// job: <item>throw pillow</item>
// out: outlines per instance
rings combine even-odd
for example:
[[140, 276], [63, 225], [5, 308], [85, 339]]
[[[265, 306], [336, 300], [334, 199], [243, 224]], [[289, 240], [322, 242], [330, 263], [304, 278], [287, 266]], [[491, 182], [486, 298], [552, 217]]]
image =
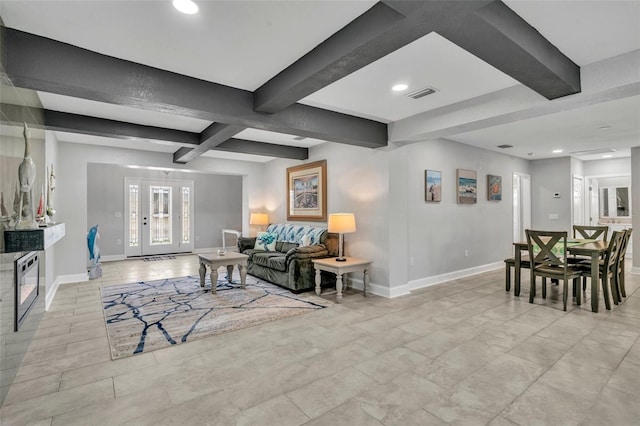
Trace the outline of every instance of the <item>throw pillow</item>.
[[303, 236], [300, 241], [300, 245], [301, 247], [305, 247], [311, 245], [311, 237], [307, 234]]
[[276, 243], [276, 235], [271, 233], [265, 232], [258, 232], [254, 249], [258, 250], [271, 251], [275, 251]]

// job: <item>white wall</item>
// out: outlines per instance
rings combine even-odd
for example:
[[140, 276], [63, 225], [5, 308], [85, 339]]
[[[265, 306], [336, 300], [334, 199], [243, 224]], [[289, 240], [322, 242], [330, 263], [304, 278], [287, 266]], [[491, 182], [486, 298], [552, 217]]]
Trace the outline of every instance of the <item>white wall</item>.
[[631, 149], [631, 158], [630, 165], [632, 172], [632, 225], [635, 230], [632, 234], [632, 244], [635, 249], [633, 251], [633, 263], [632, 272], [635, 274], [640, 274], [640, 147], [636, 147]]
[[[45, 251], [45, 283], [46, 307], [48, 309], [55, 295], [59, 281], [56, 266], [57, 253], [59, 244], [55, 244]], [[58, 141], [54, 133], [50, 131], [45, 131], [45, 171], [52, 172], [49, 168], [53, 165], [54, 174], [57, 174], [58, 168]], [[57, 192], [54, 188], [51, 194], [50, 204], [55, 208]], [[52, 221], [57, 221], [56, 215], [53, 216]]]
[[596, 176], [619, 175], [631, 174], [631, 160], [628, 158], [616, 158], [599, 160], [585, 161], [583, 163], [584, 176]]
[[[530, 166], [532, 179], [531, 185], [532, 191], [532, 228], [550, 231], [561, 231], [571, 229], [572, 223], [572, 163], [570, 157], [539, 160], [532, 161]], [[560, 193], [560, 198], [554, 198], [554, 193]], [[557, 219], [551, 219], [549, 215], [557, 215]]]
[[[512, 255], [512, 217], [513, 213], [512, 194], [512, 172], [529, 174], [529, 162], [506, 155], [496, 153], [445, 140], [437, 140], [407, 146], [408, 180], [405, 184], [408, 189], [408, 257], [414, 259], [414, 266], [409, 265], [409, 277], [412, 288], [426, 285], [436, 277], [457, 271], [476, 268], [502, 261]], [[456, 194], [456, 169], [476, 170], [477, 174], [477, 203], [470, 205], [458, 204]], [[424, 175], [426, 169], [442, 171], [442, 202], [425, 202], [425, 188]], [[502, 176], [503, 192], [502, 201], [488, 201], [487, 190], [487, 174]], [[391, 187], [393, 193], [397, 187]]]
[[172, 154], [114, 148], [101, 146], [59, 142], [56, 199], [56, 221], [66, 223], [66, 237], [58, 243], [57, 252], [65, 255], [58, 256], [57, 274], [64, 277], [64, 281], [86, 279], [88, 253], [86, 244], [87, 224], [87, 171], [88, 163], [96, 163], [147, 166], [186, 170], [194, 170], [243, 176], [243, 229], [248, 229], [248, 208], [250, 199], [259, 199], [262, 195], [262, 165], [242, 161], [220, 160], [202, 157], [186, 165], [174, 165]]

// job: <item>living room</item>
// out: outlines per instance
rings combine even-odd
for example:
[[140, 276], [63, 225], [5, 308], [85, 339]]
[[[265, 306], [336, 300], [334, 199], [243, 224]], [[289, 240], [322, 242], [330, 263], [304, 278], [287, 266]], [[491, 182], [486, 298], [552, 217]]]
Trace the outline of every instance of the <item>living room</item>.
[[[640, 154], [637, 118], [640, 77], [637, 71], [640, 54], [637, 47], [594, 62], [581, 63], [582, 92], [550, 102], [520, 85], [481, 94], [457, 103], [387, 121], [388, 145], [374, 148], [326, 140], [308, 147], [306, 159], [269, 157], [268, 162], [249, 157], [200, 156], [182, 165], [174, 161], [178, 144], [147, 143], [126, 133], [119, 139], [74, 134], [47, 127], [45, 111], [60, 101], [46, 92], [20, 88], [13, 91], [3, 82], [3, 102], [22, 108], [17, 116], [3, 107], [2, 155], [22, 160], [24, 145], [21, 125], [24, 120], [32, 124], [32, 149], [38, 172], [35, 188], [43, 187], [50, 168], [55, 170], [56, 187], [51, 198], [55, 209], [54, 221], [65, 223], [65, 237], [44, 253], [42, 309], [56, 303], [56, 292], [67, 286], [91, 285], [87, 273], [87, 231], [99, 223], [103, 260], [124, 260], [126, 235], [111, 226], [123, 221], [124, 205], [115, 205], [96, 213], [96, 208], [114, 188], [124, 188], [124, 182], [111, 182], [101, 188], [101, 180], [117, 167], [131, 170], [130, 176], [159, 175], [219, 179], [220, 185], [216, 192], [196, 183], [196, 203], [206, 203], [195, 217], [195, 252], [212, 251], [222, 246], [222, 228], [240, 228], [245, 236], [253, 236], [260, 229], [250, 224], [251, 213], [267, 212], [270, 223], [287, 223], [287, 168], [322, 160], [327, 162], [327, 212], [353, 212], [357, 222], [357, 232], [345, 235], [346, 254], [371, 260], [370, 291], [383, 300], [403, 300], [402, 295], [421, 299], [431, 286], [487, 274], [502, 286], [503, 259], [512, 256], [514, 243], [512, 190], [513, 174], [531, 177], [531, 224], [537, 228], [568, 229], [576, 222], [574, 202], [575, 177], [623, 176], [630, 179], [632, 210], [640, 210]], [[559, 130], [564, 117], [573, 128], [598, 116], [596, 123], [567, 142], [564, 153], [551, 154], [537, 139], [549, 136], [540, 129]], [[600, 155], [578, 156], [570, 152], [605, 146], [606, 122], [626, 118], [624, 147], [617, 149], [615, 158], [605, 159]], [[477, 172], [477, 204], [459, 204], [456, 195], [456, 173], [459, 169]], [[434, 204], [425, 200], [425, 170], [441, 171], [442, 199]], [[502, 176], [502, 202], [488, 200], [487, 175]], [[483, 115], [478, 113], [505, 99], [520, 99], [523, 104]], [[168, 120], [171, 114], [157, 110], [140, 123], [151, 127]], [[120, 120], [136, 108], [120, 105], [110, 120]], [[640, 272], [640, 250], [636, 250], [630, 263], [632, 273]], [[2, 254], [3, 269], [12, 269], [14, 257], [10, 254]], [[84, 105], [87, 111], [108, 105], [94, 100]], [[6, 205], [13, 201], [13, 185], [3, 192]], [[362, 289], [362, 282], [354, 275], [351, 286], [356, 290]], [[631, 218], [633, 227], [640, 230], [640, 215]], [[503, 142], [513, 144], [515, 148], [495, 148]], [[326, 222], [295, 222], [325, 227]], [[639, 233], [633, 235], [636, 248], [640, 246]], [[374, 301], [372, 307], [387, 307]], [[538, 155], [528, 156], [535, 149]]]

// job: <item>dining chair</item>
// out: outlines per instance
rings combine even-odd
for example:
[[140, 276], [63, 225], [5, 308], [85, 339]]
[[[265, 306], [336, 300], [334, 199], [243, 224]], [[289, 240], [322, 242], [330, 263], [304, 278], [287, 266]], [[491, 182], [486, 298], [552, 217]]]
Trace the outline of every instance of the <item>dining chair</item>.
[[[505, 291], [509, 292], [511, 288], [511, 268], [515, 269], [515, 265], [516, 261], [515, 257], [511, 257], [504, 260], [505, 264]], [[523, 269], [530, 269], [530, 263], [528, 255], [521, 256], [520, 267]]]
[[568, 288], [568, 281], [572, 279], [574, 295], [578, 291], [579, 279], [584, 275], [581, 269], [569, 264], [566, 259], [567, 255], [567, 231], [551, 231], [525, 230], [531, 264], [530, 272], [531, 276], [530, 283], [530, 287], [529, 302], [533, 304], [536, 292], [536, 277], [542, 277], [542, 297], [546, 299], [546, 279], [549, 278], [554, 280], [563, 281], [563, 307], [565, 311], [567, 310]]
[[625, 259], [626, 253], [631, 236], [632, 228], [629, 228], [624, 231], [625, 232], [618, 256], [616, 267], [616, 274], [619, 292], [621, 297], [626, 297], [625, 280]]
[[[618, 305], [621, 299], [618, 287], [618, 268], [619, 256], [625, 234], [625, 231], [614, 231], [608, 243], [607, 249], [603, 256], [599, 261], [599, 279], [602, 284], [603, 297], [607, 311], [611, 309], [611, 304], [609, 300], [609, 287], [611, 290], [611, 296], [615, 304]], [[581, 268], [583, 272], [583, 289], [586, 289], [586, 278], [591, 276], [591, 262], [584, 261], [575, 265], [577, 268]], [[590, 285], [599, 285], [599, 283], [592, 283]]]
[[573, 238], [594, 239], [601, 239], [607, 241], [609, 226], [591, 226], [573, 225]]

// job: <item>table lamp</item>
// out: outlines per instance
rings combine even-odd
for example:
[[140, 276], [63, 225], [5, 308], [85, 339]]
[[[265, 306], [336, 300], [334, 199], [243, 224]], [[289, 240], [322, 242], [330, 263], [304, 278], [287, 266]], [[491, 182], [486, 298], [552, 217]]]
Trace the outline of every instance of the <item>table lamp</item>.
[[268, 215], [265, 213], [251, 213], [250, 218], [250, 225], [253, 225], [264, 226], [268, 225]]
[[329, 214], [328, 225], [328, 232], [339, 234], [339, 255], [336, 261], [347, 261], [343, 256], [343, 234], [348, 233], [352, 233], [356, 231], [355, 217], [353, 213], [335, 213]]

